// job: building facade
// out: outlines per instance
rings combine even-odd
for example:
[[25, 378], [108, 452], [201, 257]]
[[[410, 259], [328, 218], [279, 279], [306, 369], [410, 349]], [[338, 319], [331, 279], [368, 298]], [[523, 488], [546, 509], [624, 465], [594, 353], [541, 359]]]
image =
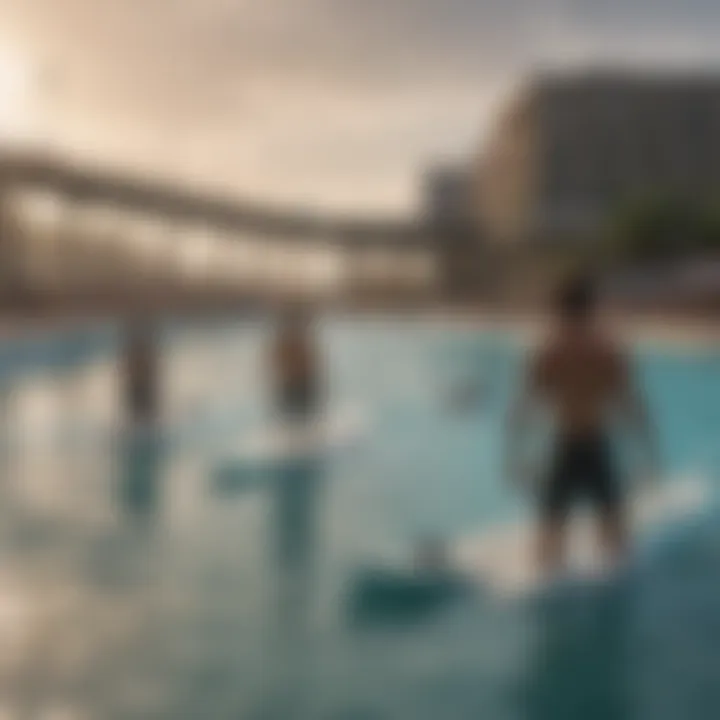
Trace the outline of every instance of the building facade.
[[424, 223], [433, 242], [440, 265], [441, 292], [444, 300], [461, 301], [473, 299], [487, 286], [485, 275], [486, 267], [481, 236], [477, 221], [477, 195], [475, 186], [477, 179], [469, 166], [444, 166], [431, 169], [424, 178], [423, 195], [423, 215]]
[[548, 243], [589, 240], [599, 236], [608, 220], [627, 202], [652, 195], [700, 200], [720, 198], [720, 76], [606, 74], [606, 73], [537, 78], [521, 91], [501, 115], [475, 168], [478, 190], [477, 203], [481, 221], [490, 239], [502, 242], [538, 241]]

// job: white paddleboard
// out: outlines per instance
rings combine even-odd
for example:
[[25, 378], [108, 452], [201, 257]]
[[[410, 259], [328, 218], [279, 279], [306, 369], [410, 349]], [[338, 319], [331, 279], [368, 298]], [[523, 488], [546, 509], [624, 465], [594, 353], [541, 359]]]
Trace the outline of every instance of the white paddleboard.
[[[464, 575], [477, 581], [498, 595], [505, 597], [517, 597], [530, 594], [541, 589], [548, 581], [541, 573], [533, 555], [535, 540], [536, 524], [528, 520], [496, 526], [459, 540], [452, 549], [452, 563]], [[691, 517], [705, 507], [709, 494], [708, 488], [700, 479], [688, 478], [638, 492], [631, 503], [631, 525], [635, 535]], [[596, 526], [589, 514], [582, 514], [573, 520], [567, 542], [568, 554], [567, 575], [580, 580], [606, 577], [596, 538]]]
[[246, 465], [271, 465], [309, 458], [321, 457], [353, 446], [362, 436], [367, 427], [363, 415], [358, 412], [344, 412], [320, 417], [311, 421], [289, 421], [259, 430], [249, 435], [239, 448], [223, 465], [231, 464], [238, 467]]

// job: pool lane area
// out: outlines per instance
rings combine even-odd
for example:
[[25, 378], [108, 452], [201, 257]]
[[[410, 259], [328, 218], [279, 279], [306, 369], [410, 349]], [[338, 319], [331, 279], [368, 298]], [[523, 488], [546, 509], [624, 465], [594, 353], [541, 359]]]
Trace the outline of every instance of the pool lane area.
[[702, 512], [655, 529], [641, 560], [612, 582], [577, 584], [548, 596], [497, 597], [480, 581], [416, 573], [416, 549], [431, 537], [451, 544], [470, 535], [525, 520], [529, 500], [503, 477], [504, 419], [525, 361], [523, 341], [509, 331], [481, 331], [407, 319], [326, 319], [317, 326], [328, 387], [329, 416], [363, 418], [357, 441], [330, 452], [254, 471], [250, 482], [218, 482], [218, 473], [256, 433], [272, 425], [267, 358], [270, 326], [250, 321], [167, 326], [161, 334], [163, 430], [155, 435], [124, 433], [119, 380], [120, 333], [112, 326], [0, 344], [0, 718], [332, 720], [560, 720], [571, 719], [703, 720], [720, 717], [720, 511], [715, 509], [720, 477], [720, 350], [638, 345], [634, 359], [660, 434], [665, 484], [701, 483], [705, 491]]

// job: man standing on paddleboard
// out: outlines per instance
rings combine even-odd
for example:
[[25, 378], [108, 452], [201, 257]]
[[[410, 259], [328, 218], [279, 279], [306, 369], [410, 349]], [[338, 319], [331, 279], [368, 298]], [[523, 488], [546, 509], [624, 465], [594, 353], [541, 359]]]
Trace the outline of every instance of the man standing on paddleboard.
[[550, 412], [554, 429], [550, 463], [539, 487], [540, 524], [537, 548], [538, 560], [543, 571], [551, 573], [561, 568], [564, 558], [568, 514], [577, 501], [589, 501], [597, 515], [600, 541], [606, 558], [613, 562], [621, 558], [627, 546], [624, 484], [615, 466], [611, 432], [618, 411], [640, 440], [650, 468], [657, 469], [657, 455], [647, 412], [631, 370], [627, 351], [600, 324], [596, 289], [592, 279], [577, 275], [564, 283], [557, 294], [552, 325], [547, 338], [531, 356], [521, 397], [511, 413], [511, 437], [510, 452], [516, 451], [531, 415], [531, 408], [541, 406]]

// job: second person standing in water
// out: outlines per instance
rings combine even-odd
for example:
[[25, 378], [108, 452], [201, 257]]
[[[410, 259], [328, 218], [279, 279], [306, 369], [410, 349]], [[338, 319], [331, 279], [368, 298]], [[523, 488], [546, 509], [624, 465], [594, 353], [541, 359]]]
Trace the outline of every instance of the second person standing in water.
[[321, 369], [310, 317], [299, 309], [294, 309], [281, 318], [272, 353], [275, 408], [283, 420], [309, 420], [315, 417], [321, 409]]

